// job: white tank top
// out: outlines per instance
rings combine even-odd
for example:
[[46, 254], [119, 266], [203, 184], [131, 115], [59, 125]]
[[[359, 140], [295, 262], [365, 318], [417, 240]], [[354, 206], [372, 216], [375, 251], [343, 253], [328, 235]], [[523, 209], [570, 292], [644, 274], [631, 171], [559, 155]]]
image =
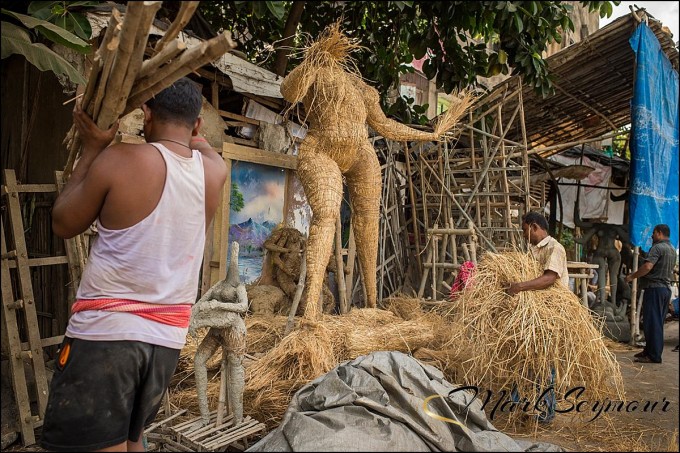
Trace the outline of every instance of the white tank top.
[[[205, 241], [205, 184], [203, 163], [201, 153], [193, 149], [191, 158], [180, 157], [159, 143], [151, 143], [162, 154], [166, 167], [166, 178], [161, 198], [152, 213], [133, 226], [118, 230], [108, 230], [97, 219], [98, 235], [91, 249], [77, 294], [77, 299], [97, 299], [118, 298], [158, 304], [193, 304], [196, 299]], [[131, 313], [91, 310], [76, 313], [71, 316], [66, 332], [67, 336], [86, 340], [105, 341], [123, 340], [140, 341], [181, 350], [186, 340], [187, 328], [170, 326], [140, 317]]]

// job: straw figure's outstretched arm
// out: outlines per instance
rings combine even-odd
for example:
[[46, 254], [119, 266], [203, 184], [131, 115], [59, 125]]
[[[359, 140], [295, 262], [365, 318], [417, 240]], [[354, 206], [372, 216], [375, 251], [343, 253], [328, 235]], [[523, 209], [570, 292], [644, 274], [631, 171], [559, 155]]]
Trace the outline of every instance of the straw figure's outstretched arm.
[[288, 74], [281, 83], [280, 91], [284, 98], [287, 101], [294, 105], [301, 101], [304, 97], [309, 89], [316, 79], [315, 73], [305, 70], [304, 65], [299, 65]]
[[453, 127], [475, 99], [470, 93], [464, 93], [462, 97], [455, 103], [438, 119], [433, 132], [426, 132], [417, 130], [386, 117], [380, 106], [378, 92], [373, 88], [364, 84], [364, 99], [368, 116], [367, 120], [368, 124], [380, 134], [387, 138], [392, 140], [405, 141], [411, 140], [418, 141], [432, 141], [439, 140], [442, 135]]

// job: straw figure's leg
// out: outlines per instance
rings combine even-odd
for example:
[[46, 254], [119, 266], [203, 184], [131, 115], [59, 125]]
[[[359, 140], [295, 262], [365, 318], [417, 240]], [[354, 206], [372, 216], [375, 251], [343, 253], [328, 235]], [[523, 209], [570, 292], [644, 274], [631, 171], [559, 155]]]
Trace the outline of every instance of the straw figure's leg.
[[215, 328], [210, 328], [209, 332], [202, 341], [197, 349], [194, 360], [195, 379], [197, 389], [199, 408], [203, 425], [209, 424], [209, 410], [207, 392], [207, 362], [222, 344]]
[[366, 308], [376, 308], [376, 276], [378, 241], [379, 215], [379, 208], [382, 185], [380, 165], [376, 156], [374, 148], [367, 141], [362, 144], [357, 156], [356, 162], [345, 175], [349, 191], [352, 210], [353, 228], [358, 256], [366, 289]]
[[342, 176], [337, 164], [328, 156], [314, 150], [318, 145], [316, 138], [308, 134], [300, 149], [298, 164], [298, 175], [313, 213], [312, 224], [310, 228], [307, 244], [307, 252], [306, 265], [307, 269], [305, 310], [304, 317], [311, 320], [319, 320], [321, 311], [318, 303], [326, 268], [331, 252], [334, 236], [336, 218], [339, 212], [343, 193]]
[[234, 417], [235, 424], [239, 424], [243, 418], [243, 394], [245, 385], [244, 374], [244, 369], [242, 365], [242, 359], [246, 349], [246, 327], [243, 319], [238, 315], [234, 317], [232, 326], [227, 330], [227, 334], [223, 344], [223, 360], [227, 360], [226, 367], [229, 373], [229, 379], [227, 389], [230, 410]]

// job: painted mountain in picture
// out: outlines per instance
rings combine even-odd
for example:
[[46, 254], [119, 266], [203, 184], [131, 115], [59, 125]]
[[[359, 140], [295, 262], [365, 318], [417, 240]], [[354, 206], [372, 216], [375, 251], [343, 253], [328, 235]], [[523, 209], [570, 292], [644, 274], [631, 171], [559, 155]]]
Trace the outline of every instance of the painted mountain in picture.
[[242, 281], [248, 283], [260, 276], [264, 252], [262, 246], [271, 232], [283, 219], [283, 211], [286, 175], [284, 170], [280, 168], [244, 162], [236, 161], [232, 163], [230, 208], [229, 245], [233, 240], [240, 244], [239, 267]]
[[235, 241], [239, 243], [240, 247], [240, 256], [262, 255], [262, 245], [277, 224], [267, 221], [261, 224], [249, 218], [247, 221], [239, 224], [231, 224], [229, 232], [230, 242]]

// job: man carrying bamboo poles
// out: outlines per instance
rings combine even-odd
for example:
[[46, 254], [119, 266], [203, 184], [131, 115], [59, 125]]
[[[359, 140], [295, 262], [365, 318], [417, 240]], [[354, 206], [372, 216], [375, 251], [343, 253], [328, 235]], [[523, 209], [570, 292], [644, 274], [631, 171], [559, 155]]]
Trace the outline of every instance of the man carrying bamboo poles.
[[70, 238], [83, 232], [96, 220], [99, 234], [92, 248], [78, 291], [52, 380], [41, 440], [43, 447], [56, 451], [143, 451], [142, 436], [144, 426], [154, 419], [185, 343], [192, 305], [196, 300], [206, 229], [214, 215], [226, 176], [226, 166], [221, 158], [198, 133], [203, 120], [199, 118], [202, 102], [200, 90], [192, 80], [182, 78], [143, 105], [145, 144], [110, 144], [118, 127], [102, 131], [78, 105], [74, 111], [74, 121], [83, 143], [81, 158], [53, 208], [53, 230], [59, 237]]
[[[548, 222], [542, 214], [535, 212], [529, 212], [522, 218], [522, 227], [524, 235], [529, 243], [532, 254], [540, 264], [543, 274], [536, 278], [528, 281], [511, 283], [506, 292], [511, 296], [523, 291], [529, 291], [545, 289], [554, 284], [561, 284], [568, 288], [569, 281], [566, 256], [566, 251], [562, 245], [548, 234]], [[555, 372], [553, 368], [548, 389], [542, 402], [543, 409], [538, 417], [539, 422], [546, 423], [551, 422], [555, 415], [556, 399], [554, 388]], [[513, 401], [519, 401], [519, 395], [513, 390], [512, 395]]]

